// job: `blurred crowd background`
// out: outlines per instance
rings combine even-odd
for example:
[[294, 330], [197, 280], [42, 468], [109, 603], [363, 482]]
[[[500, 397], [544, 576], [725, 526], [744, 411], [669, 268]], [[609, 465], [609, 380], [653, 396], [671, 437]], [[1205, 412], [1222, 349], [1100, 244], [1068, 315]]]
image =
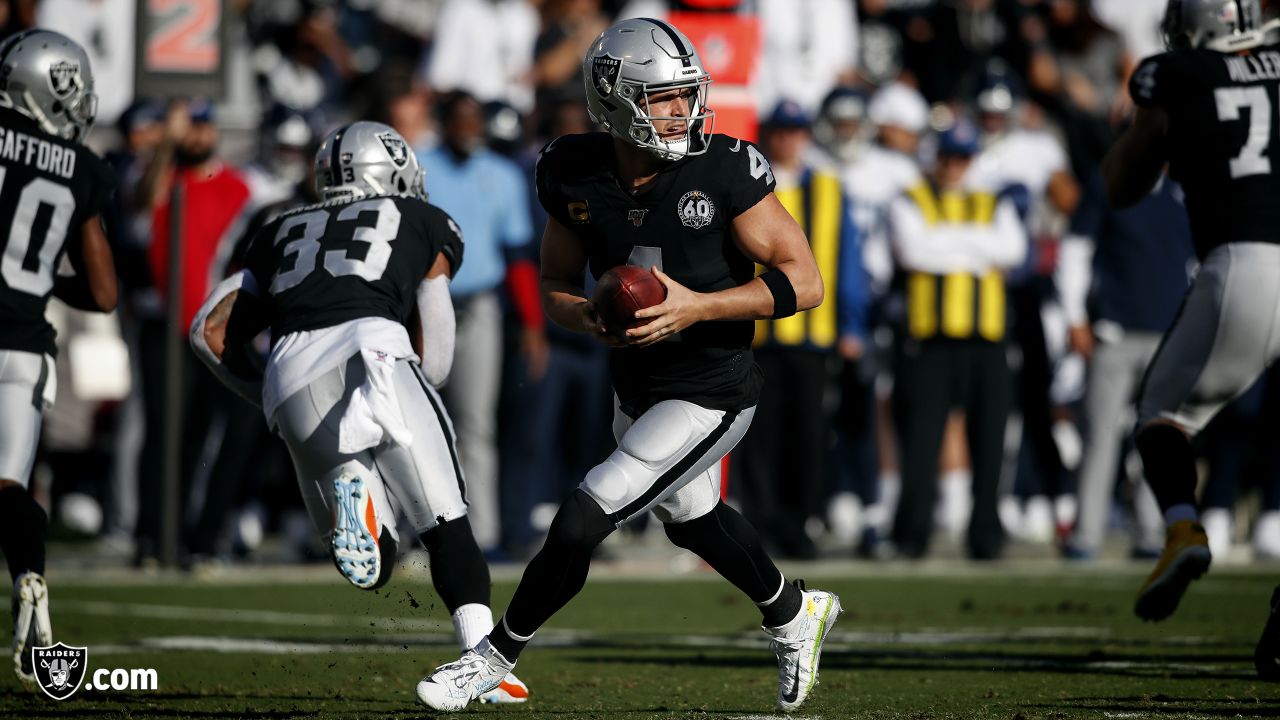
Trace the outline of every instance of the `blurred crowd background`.
[[[588, 43], [615, 18], [667, 17], [694, 39], [710, 72], [717, 130], [757, 140], [772, 163], [780, 197], [810, 233], [832, 304], [790, 322], [760, 323], [755, 344], [769, 384], [751, 433], [729, 463], [727, 492], [781, 557], [920, 557], [947, 545], [982, 561], [1002, 556], [1016, 543], [1050, 546], [1071, 562], [1103, 555], [1155, 556], [1163, 528], [1129, 438], [1133, 393], [1196, 268], [1179, 187], [1167, 179], [1138, 207], [1117, 213], [1102, 198], [1098, 165], [1132, 110], [1126, 84], [1139, 59], [1161, 51], [1162, 0], [233, 0], [227, 99], [137, 97], [133, 91], [134, 0], [14, 0], [0, 3], [5, 34], [35, 25], [61, 31], [85, 45], [93, 59], [101, 113], [90, 143], [114, 164], [119, 184], [109, 228], [124, 292], [114, 316], [87, 316], [54, 303], [49, 311], [59, 329], [58, 400], [48, 415], [34, 487], [65, 537], [88, 537], [145, 568], [157, 559], [166, 306], [179, 301], [188, 321], [212, 284], [233, 269], [248, 234], [275, 210], [310, 198], [309, 160], [324, 132], [347, 120], [376, 119], [397, 127], [423, 159], [431, 199], [459, 221], [467, 241], [467, 262], [452, 284], [459, 320], [457, 358], [445, 398], [457, 429], [478, 541], [492, 560], [521, 560], [535, 550], [559, 500], [610, 448], [611, 399], [604, 348], [545, 323], [535, 295], [510, 279], [536, 261], [544, 214], [533, 195], [532, 171], [540, 147], [559, 134], [590, 131], [579, 72]], [[183, 406], [182, 556], [188, 568], [256, 560], [267, 542], [299, 559], [322, 559], [297, 493], [289, 458], [256, 409], [237, 400], [188, 355]], [[1280, 445], [1265, 439], [1280, 408], [1280, 384], [1267, 377], [1220, 416], [1201, 439], [1204, 517], [1215, 558], [1280, 557]], [[951, 211], [952, 198], [980, 196], [1016, 210], [1017, 236], [987, 218], [1017, 249], [985, 260], [996, 285], [959, 283], [912, 236], [959, 222], [983, 244], [981, 212]], [[181, 278], [166, 277], [171, 184], [186, 190]], [[938, 195], [938, 206], [917, 229], [903, 204], [926, 186]], [[985, 320], [961, 322], [944, 304], [976, 294]], [[922, 270], [941, 278], [937, 298], [913, 299]]]

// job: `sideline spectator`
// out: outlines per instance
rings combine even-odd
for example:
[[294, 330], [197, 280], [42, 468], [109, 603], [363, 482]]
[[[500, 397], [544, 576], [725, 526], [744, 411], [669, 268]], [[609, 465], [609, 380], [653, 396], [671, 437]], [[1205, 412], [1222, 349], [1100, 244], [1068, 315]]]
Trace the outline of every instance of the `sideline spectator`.
[[419, 154], [432, 202], [448, 212], [460, 226], [466, 245], [466, 259], [450, 284], [457, 324], [453, 372], [441, 392], [457, 430], [458, 448], [467, 481], [471, 523], [481, 550], [494, 551], [500, 542], [498, 498], [497, 418], [502, 358], [502, 305], [499, 293], [505, 280], [523, 328], [520, 344], [533, 376], [540, 377], [545, 372], [548, 350], [540, 302], [537, 269], [530, 256], [532, 251], [526, 181], [516, 164], [485, 148], [485, 117], [480, 103], [470, 95], [457, 91], [440, 102], [441, 145]]
[[973, 470], [973, 506], [967, 538], [968, 555], [977, 560], [995, 560], [1002, 553], [1003, 533], [997, 514], [997, 494], [1002, 463], [1005, 425], [1011, 402], [1012, 387], [1005, 346], [1006, 322], [1004, 271], [1019, 264], [1026, 255], [1026, 235], [1014, 206], [990, 192], [965, 189], [965, 176], [978, 149], [978, 130], [963, 118], [939, 137], [937, 162], [931, 177], [892, 203], [889, 216], [890, 234], [899, 266], [906, 277], [907, 337], [902, 340], [894, 387], [903, 488], [892, 533], [900, 555], [920, 559], [928, 550], [938, 489], [938, 457], [948, 416], [954, 406], [964, 409], [969, 454]]
[[[1115, 211], [1106, 204], [1099, 175], [1092, 178], [1063, 250], [1057, 278], [1058, 292], [1070, 326], [1070, 346], [1090, 361], [1083, 410], [1086, 435], [1078, 484], [1079, 511], [1076, 526], [1064, 553], [1068, 559], [1091, 560], [1099, 554], [1109, 520], [1115, 479], [1122, 466], [1120, 447], [1133, 421], [1133, 405], [1141, 379], [1167, 327], [1171, 324], [1187, 288], [1195, 258], [1180, 186], [1166, 177], [1146, 199], [1131, 208]], [[1135, 555], [1160, 552], [1164, 538], [1162, 518], [1147, 483], [1135, 481], [1133, 506], [1135, 523], [1131, 547]]]
[[[139, 339], [139, 361], [142, 373], [146, 426], [139, 479], [140, 511], [136, 532], [135, 562], [148, 565], [158, 557], [164, 429], [174, 419], [166, 417], [164, 398], [167, 327], [163, 310], [164, 303], [177, 302], [181, 304], [181, 327], [188, 327], [216, 278], [221, 278], [220, 253], [229, 253], [250, 200], [249, 187], [239, 172], [216, 155], [219, 133], [212, 106], [208, 101], [174, 102], [166, 116], [165, 135], [144, 171], [134, 198], [151, 212], [151, 243], [148, 256], [151, 273], [163, 302], [155, 313], [141, 320]], [[205, 472], [200, 460], [211, 430], [211, 423], [220, 395], [211, 377], [184, 343], [183, 355], [182, 450], [180, 477], [183, 508], [198, 471]], [[182, 186], [182, 266], [179, 278], [169, 278], [170, 198], [175, 184]]]
[[812, 165], [812, 120], [799, 103], [782, 100], [764, 122], [764, 149], [776, 180], [775, 195], [807, 235], [827, 292], [820, 306], [780, 320], [757, 320], [753, 353], [765, 379], [754, 423], [736, 456], [739, 466], [737, 490], [743, 504], [743, 513], [782, 557], [813, 559], [818, 550], [804, 529], [808, 518], [822, 515], [829, 492], [831, 437], [829, 412], [824, 403], [838, 355], [852, 360], [861, 355], [866, 344], [865, 314], [866, 288], [857, 233], [838, 176], [829, 169]]

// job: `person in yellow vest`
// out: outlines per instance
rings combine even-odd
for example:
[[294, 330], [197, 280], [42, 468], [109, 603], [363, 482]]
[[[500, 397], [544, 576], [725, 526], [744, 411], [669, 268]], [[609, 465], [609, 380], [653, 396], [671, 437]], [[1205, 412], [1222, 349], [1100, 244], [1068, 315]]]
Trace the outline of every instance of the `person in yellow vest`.
[[861, 247], [839, 176], [823, 164], [812, 140], [811, 118], [799, 104], [783, 99], [764, 121], [763, 145], [777, 183], [775, 194], [806, 234], [828, 292], [820, 306], [782, 319], [757, 321], [754, 342], [756, 360], [766, 378], [753, 425], [736, 454], [740, 480], [737, 493], [746, 516], [783, 557], [812, 558], [817, 550], [803, 529], [809, 516], [822, 515], [829, 492], [831, 433], [824, 397], [833, 383], [836, 358], [857, 359], [865, 345], [866, 288]]
[[938, 137], [937, 164], [929, 177], [892, 202], [888, 217], [890, 238], [905, 295], [906, 315], [895, 375], [894, 405], [901, 456], [902, 491], [892, 535], [900, 555], [921, 558], [927, 551], [938, 492], [938, 457], [948, 414], [955, 408], [963, 410], [973, 477], [973, 507], [967, 535], [967, 548], [972, 559], [989, 560], [1000, 556], [1004, 534], [997, 515], [997, 492], [1002, 462], [1005, 426], [1012, 399], [1012, 380], [1005, 353], [1006, 321], [1005, 271], [1024, 260], [1028, 240], [1013, 203], [983, 189], [968, 186], [964, 178], [979, 147], [979, 131], [963, 117]]

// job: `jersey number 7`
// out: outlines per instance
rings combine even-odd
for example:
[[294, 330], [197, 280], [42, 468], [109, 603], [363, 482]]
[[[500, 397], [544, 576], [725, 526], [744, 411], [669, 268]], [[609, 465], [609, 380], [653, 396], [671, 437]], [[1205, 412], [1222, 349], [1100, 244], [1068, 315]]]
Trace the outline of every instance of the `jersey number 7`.
[[1230, 160], [1229, 168], [1232, 179], [1256, 175], [1271, 174], [1271, 160], [1265, 156], [1272, 138], [1272, 107], [1266, 88], [1261, 86], [1219, 88], [1214, 92], [1219, 121], [1239, 121], [1241, 108], [1249, 108], [1249, 128], [1246, 142], [1238, 155]]

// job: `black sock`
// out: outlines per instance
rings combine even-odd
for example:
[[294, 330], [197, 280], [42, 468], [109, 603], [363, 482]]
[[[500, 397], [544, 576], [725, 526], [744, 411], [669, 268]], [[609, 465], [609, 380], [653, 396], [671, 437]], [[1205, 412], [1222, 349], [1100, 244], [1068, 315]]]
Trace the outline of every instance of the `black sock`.
[[762, 617], [762, 625], [766, 627], [779, 627], [788, 623], [799, 614], [803, 600], [803, 596], [799, 586], [793, 583], [788, 583], [783, 585], [776, 599], [769, 603], [760, 606]]
[[11, 576], [14, 581], [24, 572], [33, 572], [43, 575], [45, 571], [47, 516], [43, 508], [36, 502], [27, 489], [19, 485], [10, 485], [0, 490], [0, 550], [6, 558]]
[[674, 544], [695, 553], [760, 607], [766, 626], [772, 627], [786, 623], [798, 613], [800, 605], [800, 591], [792, 585], [784, 585], [783, 576], [761, 545], [757, 531], [738, 512], [721, 502], [710, 512], [700, 517], [681, 523], [666, 524], [665, 531]]
[[1167, 511], [1173, 506], [1183, 504], [1196, 505], [1195, 490], [1197, 482], [1195, 454], [1188, 437], [1178, 428], [1162, 423], [1154, 423], [1140, 429], [1134, 441], [1144, 463], [1145, 475], [1162, 512]]
[[464, 516], [453, 520], [443, 521], [429, 531], [421, 534], [420, 538], [429, 554], [431, 575], [434, 588], [451, 614], [460, 606], [474, 603], [489, 607], [491, 586], [489, 569], [475, 540], [468, 518]]
[[514, 662], [534, 632], [579, 592], [585, 583], [593, 551], [616, 527], [596, 502], [580, 490], [575, 490], [562, 504], [553, 521], [543, 546], [529, 563], [504, 616], [489, 638], [491, 644], [507, 659]]

